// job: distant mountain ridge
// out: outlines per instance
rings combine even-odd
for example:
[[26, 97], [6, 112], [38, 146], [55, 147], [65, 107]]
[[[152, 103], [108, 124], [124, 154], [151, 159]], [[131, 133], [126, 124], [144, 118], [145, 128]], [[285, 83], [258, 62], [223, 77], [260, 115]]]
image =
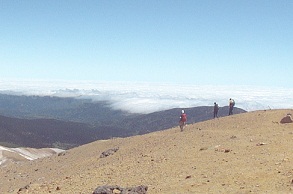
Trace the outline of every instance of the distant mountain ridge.
[[[108, 106], [107, 102], [93, 102], [87, 99], [62, 98], [58, 97], [22, 96], [6, 95], [0, 94], [0, 114], [5, 115], [0, 117], [0, 145], [6, 146], [29, 147], [41, 148], [42, 147], [57, 147], [63, 149], [71, 148], [97, 140], [115, 137], [124, 137], [147, 133], [174, 127], [178, 125], [181, 109], [173, 109], [146, 114], [132, 114], [117, 110], [113, 110]], [[210, 119], [213, 117], [213, 107], [209, 106], [185, 108], [188, 118], [188, 123], [193, 123]], [[220, 107], [219, 116], [226, 116], [228, 112], [228, 107]], [[236, 114], [245, 112], [244, 110], [235, 108], [234, 113]]]
[[123, 111], [111, 109], [105, 101], [94, 102], [90, 99], [79, 99], [67, 97], [41, 96], [12, 95], [6, 94], [0, 94], [0, 115], [11, 117], [22, 118], [26, 119], [45, 118], [49, 118], [61, 120], [70, 121], [93, 124], [98, 124], [104, 121], [108, 121], [109, 116], [112, 121], [130, 115], [129, 113]]

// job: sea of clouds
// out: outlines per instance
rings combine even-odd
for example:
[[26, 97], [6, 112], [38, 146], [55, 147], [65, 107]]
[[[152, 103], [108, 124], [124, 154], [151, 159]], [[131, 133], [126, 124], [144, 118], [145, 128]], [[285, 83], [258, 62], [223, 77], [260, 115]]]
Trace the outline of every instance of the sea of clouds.
[[293, 88], [264, 87], [250, 86], [238, 86], [186, 85], [166, 84], [144, 83], [115, 83], [87, 81], [53, 81], [31, 80], [2, 80], [0, 83], [0, 93], [5, 94], [51, 96], [65, 97], [86, 98], [95, 101], [107, 101], [112, 109], [118, 109], [134, 113], [148, 113], [175, 108], [184, 108], [200, 106], [212, 106], [215, 101], [221, 106], [227, 106], [230, 97], [236, 101], [236, 106], [248, 111], [270, 109], [288, 108], [293, 109]]

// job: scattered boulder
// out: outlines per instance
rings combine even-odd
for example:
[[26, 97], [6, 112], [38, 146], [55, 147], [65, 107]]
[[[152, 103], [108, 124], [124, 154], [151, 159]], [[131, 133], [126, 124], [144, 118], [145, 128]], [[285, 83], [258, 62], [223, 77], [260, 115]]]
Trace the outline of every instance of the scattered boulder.
[[259, 143], [257, 143], [256, 146], [260, 146], [265, 145], [268, 143], [261, 142]]
[[113, 194], [121, 194], [121, 191], [118, 189], [114, 189], [113, 192]]
[[148, 187], [143, 185], [135, 187], [123, 188], [119, 186], [115, 185], [116, 186], [109, 186], [105, 185], [107, 186], [101, 186], [97, 187], [93, 193], [94, 194], [146, 194], [148, 189]]
[[215, 146], [215, 151], [221, 152], [228, 153], [232, 151], [232, 149], [222, 148], [218, 145], [219, 146]]
[[65, 154], [65, 151], [58, 153], [58, 156], [65, 156], [66, 152]]
[[200, 151], [207, 150], [208, 150], [208, 147], [204, 147], [200, 148]]
[[281, 118], [283, 119], [279, 122], [283, 124], [286, 123], [292, 123], [293, 121], [292, 117], [290, 113], [289, 113], [283, 118]]
[[105, 151], [101, 153], [103, 154], [100, 155], [100, 158], [104, 158], [108, 156], [112, 155], [119, 150], [118, 146], [117, 148], [113, 148]]
[[30, 187], [30, 185], [27, 185], [19, 189], [17, 193], [20, 193], [24, 191], [25, 193]]
[[119, 191], [122, 192], [123, 188], [120, 187], [116, 185], [114, 186], [101, 186], [97, 187], [93, 193], [94, 194], [111, 194], [115, 193], [113, 192], [115, 189], [115, 192]]
[[142, 186], [132, 187], [124, 189], [123, 190], [121, 193], [122, 194], [146, 194], [148, 189], [148, 187], [146, 186], [140, 185]]

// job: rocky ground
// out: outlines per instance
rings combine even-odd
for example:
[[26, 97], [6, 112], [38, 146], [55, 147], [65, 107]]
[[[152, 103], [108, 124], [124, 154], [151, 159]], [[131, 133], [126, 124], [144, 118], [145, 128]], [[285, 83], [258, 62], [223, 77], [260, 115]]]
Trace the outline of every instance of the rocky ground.
[[185, 131], [180, 132], [179, 127], [135, 137], [113, 139], [105, 141], [98, 141], [85, 145], [48, 157], [31, 161], [21, 161], [4, 165], [0, 169], [0, 193], [65, 193], [81, 193], [87, 194], [92, 193], [98, 186], [107, 185], [118, 185], [123, 188], [144, 185], [148, 186], [148, 193], [152, 194], [167, 193], [165, 194], [208, 193], [293, 193], [293, 123], [285, 124], [280, 124], [280, 120], [288, 113], [293, 113], [293, 110], [270, 110], [266, 111], [258, 111], [229, 116], [185, 126]]

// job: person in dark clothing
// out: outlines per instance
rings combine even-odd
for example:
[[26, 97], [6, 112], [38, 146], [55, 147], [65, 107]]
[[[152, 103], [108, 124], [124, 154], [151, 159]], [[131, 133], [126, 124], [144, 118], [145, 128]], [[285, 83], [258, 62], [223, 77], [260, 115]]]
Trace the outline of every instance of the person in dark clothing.
[[214, 118], [216, 118], [217, 117], [218, 119], [218, 113], [219, 107], [217, 103], [215, 101], [214, 104]]

